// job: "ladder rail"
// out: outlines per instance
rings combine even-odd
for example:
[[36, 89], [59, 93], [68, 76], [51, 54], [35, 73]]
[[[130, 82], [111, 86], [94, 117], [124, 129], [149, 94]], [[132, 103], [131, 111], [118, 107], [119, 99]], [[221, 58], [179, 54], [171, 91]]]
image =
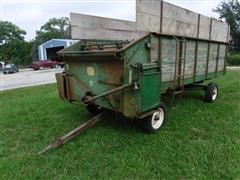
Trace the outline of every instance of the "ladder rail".
[[[182, 72], [182, 77], [180, 77], [181, 80], [179, 81], [182, 81], [180, 87], [181, 85], [181, 87], [182, 93], [184, 91], [184, 83], [185, 75], [186, 61], [186, 41], [183, 37], [184, 41], [184, 48], [183, 59], [182, 57], [183, 62], [181, 62], [181, 66], [182, 66], [184, 67], [180, 69], [184, 72]], [[183, 93], [182, 94], [181, 92], [180, 96], [182, 99], [182, 95]]]
[[[172, 106], [175, 98], [175, 95], [178, 94], [180, 95], [180, 98], [182, 98], [182, 95], [184, 91], [184, 81], [185, 77], [186, 61], [186, 49], [187, 43], [185, 38], [182, 38], [180, 39], [175, 36], [173, 36], [176, 42], [176, 52], [175, 61], [174, 74], [174, 78], [172, 82], [172, 98], [171, 102]], [[180, 90], [177, 91], [175, 90], [179, 88]], [[178, 65], [178, 69], [177, 67]]]
[[173, 36], [176, 42], [176, 46], [175, 49], [176, 47], [175, 57], [174, 72], [174, 78], [172, 84], [173, 87], [171, 88], [173, 89], [172, 96], [171, 104], [173, 104], [175, 96], [174, 94], [176, 90], [176, 83], [177, 69], [178, 55], [178, 48], [179, 42], [177, 37], [175, 36]]

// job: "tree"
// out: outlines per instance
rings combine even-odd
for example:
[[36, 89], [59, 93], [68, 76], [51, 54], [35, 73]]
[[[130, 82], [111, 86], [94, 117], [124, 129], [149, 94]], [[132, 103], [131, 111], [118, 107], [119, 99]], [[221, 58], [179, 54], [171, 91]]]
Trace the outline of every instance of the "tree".
[[27, 65], [31, 63], [32, 61], [32, 59], [30, 55], [32, 47], [33, 47], [34, 41], [30, 41], [28, 42], [24, 42], [22, 45], [22, 47], [19, 51], [22, 55], [19, 63], [17, 64], [26, 65]]
[[26, 32], [10, 22], [6, 21], [0, 21], [0, 30], [1, 28], [0, 35], [0, 60], [3, 61], [11, 61], [15, 63], [17, 62], [18, 64], [18, 60], [22, 58], [22, 54], [18, 52], [23, 48], [24, 40], [24, 36], [26, 33]]
[[229, 1], [225, 1], [221, 2], [219, 6], [215, 9], [212, 11], [219, 13], [220, 17], [221, 20], [225, 19], [225, 20], [230, 26], [230, 33], [232, 37], [231, 48], [230, 50], [233, 52], [240, 52], [240, 4], [238, 0], [233, 0]]
[[38, 46], [43, 43], [50, 40], [55, 38], [62, 39], [68, 39], [71, 37], [70, 32], [70, 23], [69, 18], [65, 17], [60, 17], [62, 18], [53, 18], [51, 19], [42, 26], [39, 31], [36, 31], [36, 33], [35, 42], [31, 51], [31, 55], [33, 59], [37, 59], [38, 57]]

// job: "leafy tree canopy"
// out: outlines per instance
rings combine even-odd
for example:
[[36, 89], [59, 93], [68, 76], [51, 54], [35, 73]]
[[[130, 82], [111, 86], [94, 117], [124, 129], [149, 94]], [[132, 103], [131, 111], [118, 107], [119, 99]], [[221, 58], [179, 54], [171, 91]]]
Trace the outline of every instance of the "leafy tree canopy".
[[221, 20], [225, 19], [225, 20], [230, 26], [230, 33], [232, 37], [231, 47], [231, 51], [240, 52], [240, 4], [238, 0], [232, 0], [228, 1], [222, 1], [219, 6], [215, 9], [212, 11], [219, 13], [220, 17]]
[[0, 45], [4, 45], [13, 43], [17, 41], [18, 42], [23, 42], [24, 38], [24, 36], [26, 33], [26, 32], [10, 22], [6, 21], [0, 21], [0, 30], [1, 28], [0, 35]]
[[36, 39], [38, 40], [47, 41], [54, 38], [61, 38], [63, 39], [70, 38], [70, 23], [69, 18], [65, 17], [62, 17], [58, 19], [56, 18], [49, 19], [49, 21], [42, 26], [40, 30], [36, 32]]
[[20, 49], [23, 47], [24, 41], [24, 36], [26, 33], [26, 32], [10, 22], [6, 21], [0, 21], [0, 30], [1, 28], [0, 35], [0, 60], [3, 61], [12, 61], [14, 62], [21, 57], [21, 53], [20, 55], [19, 50]]

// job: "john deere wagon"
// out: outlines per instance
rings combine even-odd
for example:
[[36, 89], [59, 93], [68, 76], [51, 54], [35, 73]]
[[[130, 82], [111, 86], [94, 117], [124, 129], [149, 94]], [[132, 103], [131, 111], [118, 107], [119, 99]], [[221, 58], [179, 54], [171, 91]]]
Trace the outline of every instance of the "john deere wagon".
[[176, 95], [182, 95], [185, 91], [194, 90], [201, 90], [205, 91], [205, 102], [213, 102], [217, 99], [218, 93], [218, 86], [214, 83], [210, 83], [206, 86], [201, 84], [204, 80], [208, 80], [224, 74], [226, 70], [226, 58], [229, 35], [229, 28], [228, 24], [222, 22], [176, 6], [161, 0], [148, 1], [136, 0], [136, 22], [125, 21], [73, 13], [70, 14], [71, 22], [71, 32], [72, 38], [79, 39], [79, 42], [59, 52], [65, 63], [65, 69], [63, 73], [56, 74], [59, 94], [62, 99], [72, 103], [76, 102], [85, 106], [88, 111], [96, 116], [61, 138], [41, 152], [44, 152], [50, 148], [63, 144], [74, 137], [78, 134], [98, 121], [108, 110], [117, 112], [132, 120], [138, 121], [146, 132], [153, 132], [158, 130], [164, 123], [166, 119], [166, 106], [162, 99], [162, 95], [166, 93], [171, 97], [167, 104], [173, 104]]
[[222, 42], [214, 41], [152, 33], [150, 33], [145, 36], [131, 42], [127, 41], [87, 40], [82, 40], [78, 43], [60, 52], [66, 65], [65, 72], [56, 75], [60, 97], [64, 100], [71, 102], [78, 102], [84, 104], [89, 112], [93, 114], [97, 114], [106, 109], [122, 113], [125, 117], [136, 120], [142, 123], [143, 129], [148, 132], [156, 131], [162, 126], [166, 118], [166, 107], [161, 97], [162, 94], [168, 92], [171, 96], [173, 101], [175, 94], [182, 94], [185, 90], [202, 88], [205, 92], [205, 100], [208, 102], [214, 102], [218, 94], [218, 86], [212, 82], [207, 87], [198, 84], [206, 80], [225, 74], [225, 56], [227, 44]]

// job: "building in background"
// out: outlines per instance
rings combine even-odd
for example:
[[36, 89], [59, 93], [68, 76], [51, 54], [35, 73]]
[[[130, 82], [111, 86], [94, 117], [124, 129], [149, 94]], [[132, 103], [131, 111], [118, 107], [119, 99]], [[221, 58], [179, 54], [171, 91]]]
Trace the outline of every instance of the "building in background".
[[61, 50], [62, 49], [66, 48], [77, 42], [78, 42], [78, 40], [64, 39], [53, 39], [44, 43], [39, 46], [38, 47], [39, 60], [45, 60], [49, 59], [54, 60], [58, 60], [59, 58], [57, 54], [57, 52]]

